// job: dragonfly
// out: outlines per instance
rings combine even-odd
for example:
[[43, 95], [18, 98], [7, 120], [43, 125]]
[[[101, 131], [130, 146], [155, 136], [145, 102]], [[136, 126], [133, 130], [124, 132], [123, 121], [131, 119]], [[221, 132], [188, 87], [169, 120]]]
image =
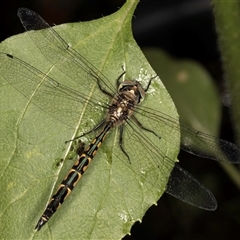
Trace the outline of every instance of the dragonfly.
[[[143, 172], [151, 168], [155, 173], [161, 172], [163, 168], [169, 169], [170, 175], [165, 177], [168, 181], [165, 192], [187, 203], [202, 209], [212, 211], [217, 208], [217, 202], [212, 193], [189, 173], [161, 150], [161, 133], [158, 129], [163, 126], [170, 135], [171, 143], [178, 146], [178, 132], [181, 131], [181, 149], [191, 154], [201, 157], [234, 164], [240, 164], [240, 147], [227, 141], [196, 130], [181, 123], [176, 119], [153, 108], [141, 106], [153, 81], [155, 77], [150, 78], [145, 88], [138, 80], [122, 80], [125, 74], [125, 69], [117, 79], [117, 89], [108, 78], [80, 53], [75, 50], [38, 14], [31, 10], [21, 7], [18, 11], [18, 16], [23, 26], [35, 44], [46, 58], [51, 63], [64, 74], [64, 69], [70, 69], [65, 75], [76, 85], [82, 84], [86, 87], [86, 91], [80, 91], [76, 88], [65, 85], [21, 59], [9, 53], [0, 52], [0, 71], [3, 78], [18, 91], [43, 111], [69, 126], [74, 127], [79, 120], [79, 112], [83, 109], [94, 110], [97, 105], [102, 113], [104, 108], [106, 113], [102, 120], [97, 124], [77, 138], [93, 133], [99, 132], [88, 146], [80, 148], [79, 157], [52, 197], [34, 229], [40, 230], [64, 202], [87, 169], [90, 163], [99, 150], [106, 137], [113, 129], [117, 129], [119, 133], [118, 148], [119, 146], [121, 156], [117, 158], [122, 161], [138, 175], [143, 177]], [[137, 158], [135, 152], [133, 153], [131, 144], [127, 144], [130, 139], [134, 140], [146, 160], [143, 164]], [[97, 95], [89, 96], [90, 91], [87, 87], [92, 84], [99, 90]], [[155, 181], [159, 181], [150, 177], [146, 181], [155, 186]], [[79, 83], [76, 78], [85, 78], [83, 83]], [[103, 102], [103, 95], [109, 99], [108, 103]], [[36, 34], [34, 30], [41, 30]]]

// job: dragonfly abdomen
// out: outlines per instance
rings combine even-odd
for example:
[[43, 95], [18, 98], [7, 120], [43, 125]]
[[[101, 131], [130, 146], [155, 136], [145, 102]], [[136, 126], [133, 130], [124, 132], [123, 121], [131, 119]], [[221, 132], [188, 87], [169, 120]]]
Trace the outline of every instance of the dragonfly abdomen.
[[106, 135], [112, 127], [112, 123], [110, 122], [109, 122], [100, 133], [91, 143], [81, 155], [75, 163], [67, 175], [61, 183], [58, 189], [51, 199], [49, 203], [41, 217], [38, 222], [35, 228], [35, 229], [39, 231], [46, 223], [61, 205], [65, 200], [71, 192], [86, 170], [87, 170], [88, 166], [95, 155], [98, 149], [102, 143]]

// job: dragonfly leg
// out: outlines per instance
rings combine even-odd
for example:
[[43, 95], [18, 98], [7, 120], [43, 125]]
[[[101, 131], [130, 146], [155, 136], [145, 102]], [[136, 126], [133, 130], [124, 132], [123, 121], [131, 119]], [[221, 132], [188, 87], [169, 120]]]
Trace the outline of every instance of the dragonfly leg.
[[98, 77], [97, 79], [97, 83], [99, 88], [101, 92], [107, 95], [112, 98], [115, 96], [113, 95], [101, 86], [99, 79]]
[[134, 116], [131, 116], [131, 117], [137, 124], [140, 128], [146, 131], [153, 133], [154, 135], [160, 139], [161, 139], [161, 136], [158, 135], [152, 130], [143, 126], [141, 122]]
[[129, 162], [130, 163], [131, 163], [129, 155], [128, 155], [123, 146], [123, 135], [124, 125], [120, 125], [119, 128], [120, 135], [119, 136], [119, 146], [121, 150], [127, 158]]
[[119, 76], [117, 79], [116, 84], [117, 84], [117, 88], [119, 88], [119, 87], [121, 83], [120, 84], [120, 79], [123, 77], [126, 72], [123, 66], [122, 67], [123, 71]]
[[86, 132], [81, 135], [74, 138], [70, 140], [65, 141], [65, 143], [67, 143], [73, 141], [82, 137], [89, 134], [90, 133], [94, 132], [98, 130], [100, 128], [106, 123], [105, 118], [104, 120], [100, 122], [90, 130]]
[[146, 92], [147, 92], [151, 84], [152, 80], [156, 78], [158, 75], [155, 76], [150, 78], [147, 86], [144, 90]]

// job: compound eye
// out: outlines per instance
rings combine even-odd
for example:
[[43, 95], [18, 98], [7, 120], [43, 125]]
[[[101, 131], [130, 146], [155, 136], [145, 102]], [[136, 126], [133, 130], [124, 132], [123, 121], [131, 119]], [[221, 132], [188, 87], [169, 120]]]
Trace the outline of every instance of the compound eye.
[[135, 81], [127, 80], [126, 80], [122, 82], [119, 86], [118, 90], [121, 91], [123, 89], [132, 88], [132, 86], [136, 85]]

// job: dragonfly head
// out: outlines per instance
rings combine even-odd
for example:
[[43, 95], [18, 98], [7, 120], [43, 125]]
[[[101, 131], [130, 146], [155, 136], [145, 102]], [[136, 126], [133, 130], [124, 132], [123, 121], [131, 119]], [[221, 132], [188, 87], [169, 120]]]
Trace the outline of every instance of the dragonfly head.
[[124, 80], [119, 86], [118, 91], [121, 92], [127, 91], [128, 92], [132, 92], [132, 93], [135, 97], [137, 101], [137, 103], [139, 103], [143, 101], [145, 97], [145, 91], [140, 83], [141, 82], [139, 82], [135, 80]]

